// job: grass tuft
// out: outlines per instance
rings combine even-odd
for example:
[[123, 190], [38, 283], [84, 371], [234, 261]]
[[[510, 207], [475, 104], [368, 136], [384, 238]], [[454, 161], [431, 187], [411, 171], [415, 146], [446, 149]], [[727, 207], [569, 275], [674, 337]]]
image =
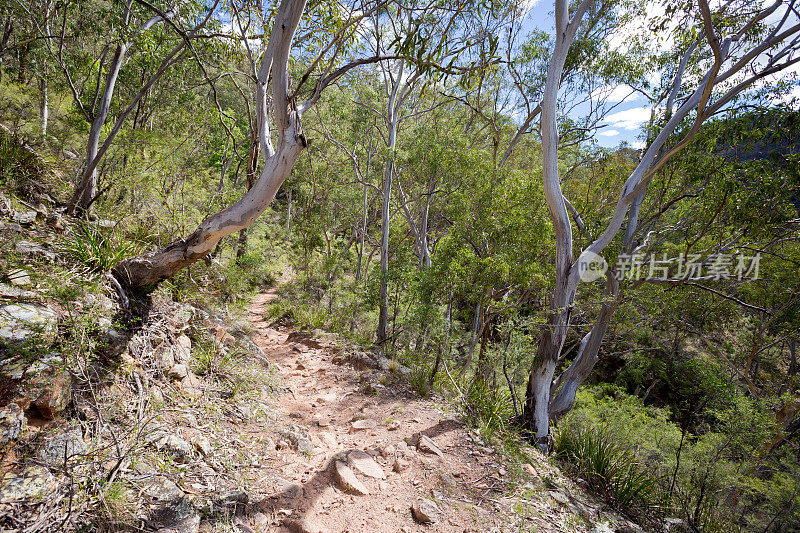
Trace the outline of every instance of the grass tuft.
[[608, 499], [610, 503], [620, 510], [629, 511], [636, 509], [649, 508], [657, 495], [657, 479], [639, 464], [622, 448], [616, 445], [608, 433], [598, 429], [588, 429], [576, 424], [564, 424], [557, 432], [555, 438], [555, 447], [556, 457], [571, 468], [593, 488]]
[[98, 229], [85, 224], [79, 224], [75, 229], [71, 238], [67, 240], [64, 246], [64, 251], [91, 269], [102, 272], [107, 271], [124, 259], [136, 254], [136, 246], [130, 242], [123, 242], [117, 233], [106, 236]]

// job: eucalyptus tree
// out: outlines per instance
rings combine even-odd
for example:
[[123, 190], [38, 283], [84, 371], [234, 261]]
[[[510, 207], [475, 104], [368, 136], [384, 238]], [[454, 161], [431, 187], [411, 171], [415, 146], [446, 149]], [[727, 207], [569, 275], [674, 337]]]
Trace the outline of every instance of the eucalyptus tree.
[[[185, 2], [162, 8], [145, 0], [129, 0], [115, 5], [90, 4], [81, 0], [74, 0], [59, 5], [58, 21], [48, 21], [38, 29], [48, 44], [49, 54], [59, 69], [81, 115], [90, 124], [84, 164], [72, 195], [68, 203], [68, 211], [75, 213], [88, 212], [98, 196], [98, 165], [126, 120], [155, 83], [176, 63], [186, 58], [191, 47], [191, 39], [195, 38], [214, 16], [217, 3], [207, 5]], [[135, 54], [158, 48], [164, 39], [162, 25], [169, 26], [174, 35], [154, 72], [144, 78], [126, 103], [116, 102], [120, 109], [114, 122], [101, 144], [101, 138], [115, 101], [118, 81], [122, 70]], [[98, 46], [88, 41], [101, 31], [109, 31], [109, 38]]]
[[[498, 167], [506, 166], [520, 142], [527, 137], [538, 132], [541, 103], [552, 46], [551, 36], [539, 29], [524, 33], [526, 10], [522, 6], [510, 14], [510, 23], [500, 37], [499, 56], [503, 57], [497, 68], [478, 71], [465, 83], [450, 90], [450, 94], [469, 107], [475, 115], [488, 129], [495, 162]], [[625, 0], [603, 0], [597, 4], [577, 31], [561, 75], [561, 95], [558, 102], [561, 145], [579, 145], [589, 139], [602, 124], [603, 118], [619, 104], [608, 101], [609, 94], [602, 91], [605, 86], [616, 85], [627, 87], [631, 93], [642, 90], [649, 65], [653, 59], [638, 42], [626, 42], [627, 48], [622, 52], [613, 46], [611, 36], [626, 25], [629, 19], [624, 10], [630, 4]]]
[[[403, 121], [424, 112], [424, 99], [413, 97], [426, 85], [435, 83], [447, 76], [468, 76], [475, 70], [486, 68], [494, 56], [497, 46], [496, 33], [508, 9], [501, 10], [494, 6], [487, 10], [468, 3], [441, 4], [411, 3], [405, 5], [397, 4], [375, 14], [370, 38], [376, 54], [381, 54], [386, 47], [402, 39], [400, 50], [417, 55], [417, 61], [404, 57], [380, 65], [386, 101], [385, 108], [377, 111], [384, 120], [386, 128], [385, 142], [388, 153], [384, 167], [382, 194], [380, 257], [381, 273], [379, 288], [379, 315], [376, 335], [378, 344], [383, 344], [388, 338], [388, 286], [390, 207], [396, 173], [395, 154], [397, 147], [398, 129]], [[427, 229], [418, 228], [412, 223], [421, 264], [425, 269], [430, 265]], [[477, 60], [470, 66], [471, 55]], [[406, 202], [401, 198], [401, 206]]]
[[[206, 218], [194, 232], [158, 250], [122, 261], [112, 271], [121, 284], [137, 292], [146, 292], [153, 289], [158, 283], [207, 255], [223, 237], [246, 228], [253, 223], [270, 204], [281, 185], [289, 176], [299, 156], [308, 145], [302, 122], [304, 114], [316, 104], [328, 86], [353, 68], [387, 59], [383, 56], [360, 54], [353, 44], [354, 38], [373, 14], [385, 5], [382, 0], [358, 1], [348, 5], [345, 10], [334, 9], [323, 13], [312, 11], [303, 19], [306, 6], [305, 0], [282, 0], [279, 5], [264, 7], [272, 24], [256, 75], [255, 113], [257, 118], [259, 150], [264, 161], [257, 180], [241, 199], [225, 209]], [[297, 83], [292, 86], [289, 65], [293, 49], [309, 66]], [[307, 36], [324, 36], [327, 42], [321, 46], [304, 47], [304, 40], [294, 41], [298, 31]]]
[[667, 98], [674, 102], [675, 111], [658, 122], [647, 148], [621, 188], [613, 213], [598, 237], [575, 258], [573, 237], [568, 205], [563, 193], [558, 165], [558, 104], [563, 72], [574, 39], [586, 15], [598, 7], [594, 0], [583, 0], [571, 10], [566, 0], [555, 0], [555, 40], [550, 58], [541, 105], [541, 123], [544, 192], [556, 238], [555, 281], [549, 304], [549, 316], [542, 330], [535, 357], [530, 369], [523, 415], [523, 420], [541, 448], [546, 449], [554, 399], [571, 404], [575, 390], [589, 375], [596, 359], [595, 347], [602, 341], [612, 309], [600, 314], [600, 319], [582, 341], [580, 351], [567, 370], [568, 380], [554, 378], [566, 337], [581, 278], [601, 253], [607, 249], [626, 223], [632, 233], [638, 225], [638, 204], [654, 174], [689, 143], [708, 118], [731, 109], [731, 104], [746, 91], [769, 76], [783, 71], [800, 60], [800, 24], [791, 4], [778, 0], [767, 6], [752, 0], [729, 1], [713, 8], [704, 0], [689, 5], [667, 4], [667, 12], [679, 21], [674, 45], [682, 48], [678, 64], [669, 69], [665, 78], [673, 81]]

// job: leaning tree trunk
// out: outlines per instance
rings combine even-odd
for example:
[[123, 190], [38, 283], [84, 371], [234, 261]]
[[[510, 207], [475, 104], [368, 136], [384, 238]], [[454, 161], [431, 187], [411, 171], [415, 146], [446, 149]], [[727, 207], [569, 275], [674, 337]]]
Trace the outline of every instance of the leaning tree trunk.
[[588, 378], [599, 358], [599, 351], [615, 310], [619, 302], [618, 295], [619, 283], [612, 273], [607, 273], [606, 296], [612, 299], [603, 303], [598, 316], [590, 332], [585, 335], [580, 344], [576, 358], [551, 386], [550, 391], [549, 417], [554, 420], [558, 420], [568, 412], [574, 404], [578, 387]]
[[283, 133], [280, 144], [275, 154], [267, 160], [258, 179], [253, 186], [241, 199], [231, 206], [205, 219], [195, 231], [187, 237], [174, 242], [159, 250], [126, 260], [115, 266], [112, 272], [122, 285], [136, 292], [145, 293], [152, 291], [159, 282], [169, 278], [177, 272], [207, 255], [222, 238], [247, 227], [266, 210], [283, 182], [289, 177], [297, 159], [307, 144], [303, 134], [299, 115], [295, 110], [288, 114], [289, 125]]

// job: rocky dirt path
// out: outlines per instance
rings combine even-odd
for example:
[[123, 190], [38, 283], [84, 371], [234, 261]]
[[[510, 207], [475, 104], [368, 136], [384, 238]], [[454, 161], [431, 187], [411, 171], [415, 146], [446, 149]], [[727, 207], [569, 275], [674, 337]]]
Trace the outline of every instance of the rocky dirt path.
[[280, 375], [282, 390], [278, 397], [279, 408], [290, 422], [277, 433], [276, 451], [263, 457], [262, 467], [281, 477], [266, 476], [277, 491], [261, 505], [263, 511], [251, 522], [253, 528], [268, 531], [388, 532], [435, 531], [439, 532], [510, 531], [511, 499], [503, 496], [506, 473], [501, 460], [443, 406], [387, 386], [370, 395], [362, 392], [369, 376], [347, 365], [339, 364], [336, 350], [292, 332], [271, 327], [264, 307], [275, 295], [268, 293], [255, 297], [248, 316], [253, 328], [252, 339], [261, 347]]

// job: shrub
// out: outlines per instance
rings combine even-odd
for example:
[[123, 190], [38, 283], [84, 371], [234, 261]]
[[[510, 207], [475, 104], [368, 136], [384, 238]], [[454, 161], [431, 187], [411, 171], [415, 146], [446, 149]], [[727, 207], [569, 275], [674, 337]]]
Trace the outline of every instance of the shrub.
[[24, 145], [22, 141], [8, 133], [4, 128], [0, 127], [0, 185], [3, 189], [26, 195], [30, 194], [30, 190], [33, 184], [43, 179], [48, 171], [47, 166], [42, 158]]
[[507, 389], [492, 386], [483, 379], [478, 378], [472, 380], [466, 390], [465, 398], [468, 416], [472, 424], [483, 428], [485, 432], [502, 434], [506, 432], [508, 422], [513, 415], [513, 411], [510, 394]]

